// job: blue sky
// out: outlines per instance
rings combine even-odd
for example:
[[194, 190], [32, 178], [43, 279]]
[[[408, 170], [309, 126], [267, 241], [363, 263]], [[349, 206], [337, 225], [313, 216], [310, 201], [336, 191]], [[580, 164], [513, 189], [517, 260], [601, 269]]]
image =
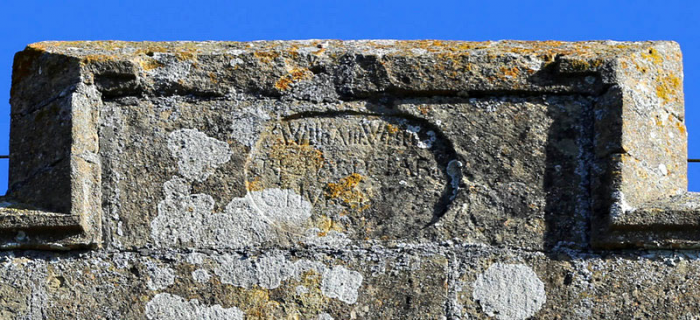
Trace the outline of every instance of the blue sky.
[[[111, 1], [25, 1], [0, 2], [0, 154], [8, 154], [9, 126], [9, 96], [12, 60], [14, 53], [23, 49], [27, 44], [45, 40], [147, 40], [158, 41], [181, 40], [229, 40], [234, 41], [323, 38], [340, 39], [430, 39], [479, 41], [508, 39], [577, 41], [584, 40], [673, 40], [679, 42], [684, 53], [686, 114], [689, 136], [689, 157], [700, 158], [700, 108], [700, 78], [700, 1], [593, 1], [496, 1], [492, 0], [470, 1], [299, 1]], [[690, 164], [689, 169], [690, 191], [700, 191], [700, 164]], [[0, 160], [0, 195], [5, 193], [7, 176], [7, 160]]]

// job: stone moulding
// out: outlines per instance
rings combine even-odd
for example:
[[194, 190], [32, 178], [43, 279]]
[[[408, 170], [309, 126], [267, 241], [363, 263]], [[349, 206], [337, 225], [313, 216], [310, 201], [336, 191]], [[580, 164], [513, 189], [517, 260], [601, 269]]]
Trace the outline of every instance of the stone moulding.
[[79, 60], [68, 56], [45, 53], [35, 49], [29, 49], [17, 54], [13, 68], [13, 88], [11, 92], [11, 125], [10, 160], [9, 189], [0, 209], [0, 236], [3, 248], [33, 248], [62, 250], [74, 248], [94, 248], [101, 244], [101, 168], [98, 153], [97, 122], [99, 94], [95, 89], [81, 84]]
[[[684, 120], [681, 52], [674, 42], [548, 42], [338, 41], [304, 41], [240, 43], [202, 42], [141, 43], [107, 42], [44, 42], [31, 45], [16, 55], [13, 69], [10, 180], [5, 208], [0, 209], [0, 238], [3, 248], [93, 248], [101, 245], [104, 204], [102, 178], [110, 170], [102, 168], [103, 152], [100, 147], [99, 111], [105, 100], [127, 97], [191, 96], [200, 99], [221, 98], [239, 93], [268, 98], [317, 103], [435, 96], [454, 97], [512, 96], [541, 97], [573, 94], [594, 99], [591, 134], [593, 158], [580, 166], [588, 177], [584, 200], [591, 213], [589, 223], [590, 245], [595, 248], [678, 248], [699, 247], [698, 212], [700, 197], [686, 191], [687, 135]], [[152, 70], [194, 59], [186, 73], [160, 74]], [[322, 55], [339, 66], [332, 74], [315, 62]], [[246, 59], [255, 59], [257, 68], [246, 67]], [[229, 65], [225, 68], [209, 68], [223, 60]]]

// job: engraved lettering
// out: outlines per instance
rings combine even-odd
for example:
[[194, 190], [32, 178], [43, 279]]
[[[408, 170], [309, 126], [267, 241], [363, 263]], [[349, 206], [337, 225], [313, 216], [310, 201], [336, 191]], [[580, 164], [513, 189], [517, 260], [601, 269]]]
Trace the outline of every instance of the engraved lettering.
[[[436, 134], [437, 128], [423, 128], [426, 124], [400, 117], [373, 115], [321, 114], [317, 116], [294, 118], [270, 124], [269, 129], [262, 133], [258, 145], [246, 167], [246, 181], [254, 181], [257, 188], [278, 188], [292, 190], [314, 206], [314, 214], [337, 218], [338, 225], [347, 220], [346, 231], [350, 237], [364, 238], [379, 234], [386, 236], [406, 236], [406, 230], [419, 230], [432, 221], [433, 217], [445, 211], [451, 200], [452, 186], [446, 172], [447, 163], [456, 157], [449, 143]], [[397, 224], [407, 221], [416, 226], [396, 228]], [[405, 199], [404, 204], [388, 206], [396, 199]], [[429, 139], [433, 142], [427, 144], [422, 142]]]

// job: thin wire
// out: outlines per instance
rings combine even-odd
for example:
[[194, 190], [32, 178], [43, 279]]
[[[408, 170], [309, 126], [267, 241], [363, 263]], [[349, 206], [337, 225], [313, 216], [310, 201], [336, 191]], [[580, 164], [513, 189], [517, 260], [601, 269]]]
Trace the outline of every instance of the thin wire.
[[[687, 159], [687, 162], [692, 163], [700, 163], [700, 159]], [[9, 155], [0, 155], [0, 159], [9, 159]]]

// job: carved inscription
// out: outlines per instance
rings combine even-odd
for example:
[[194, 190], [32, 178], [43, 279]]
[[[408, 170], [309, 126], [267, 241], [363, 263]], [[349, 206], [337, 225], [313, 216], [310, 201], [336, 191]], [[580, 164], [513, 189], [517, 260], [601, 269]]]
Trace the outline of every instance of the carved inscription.
[[454, 195], [454, 185], [446, 171], [448, 163], [456, 157], [449, 144], [436, 129], [420, 121], [391, 116], [344, 114], [319, 114], [312, 116], [294, 118], [271, 123], [255, 145], [246, 168], [247, 188], [252, 191], [274, 188], [293, 190], [314, 206], [314, 219], [329, 221], [335, 228], [355, 238], [396, 238], [405, 237], [419, 230], [444, 213]]

